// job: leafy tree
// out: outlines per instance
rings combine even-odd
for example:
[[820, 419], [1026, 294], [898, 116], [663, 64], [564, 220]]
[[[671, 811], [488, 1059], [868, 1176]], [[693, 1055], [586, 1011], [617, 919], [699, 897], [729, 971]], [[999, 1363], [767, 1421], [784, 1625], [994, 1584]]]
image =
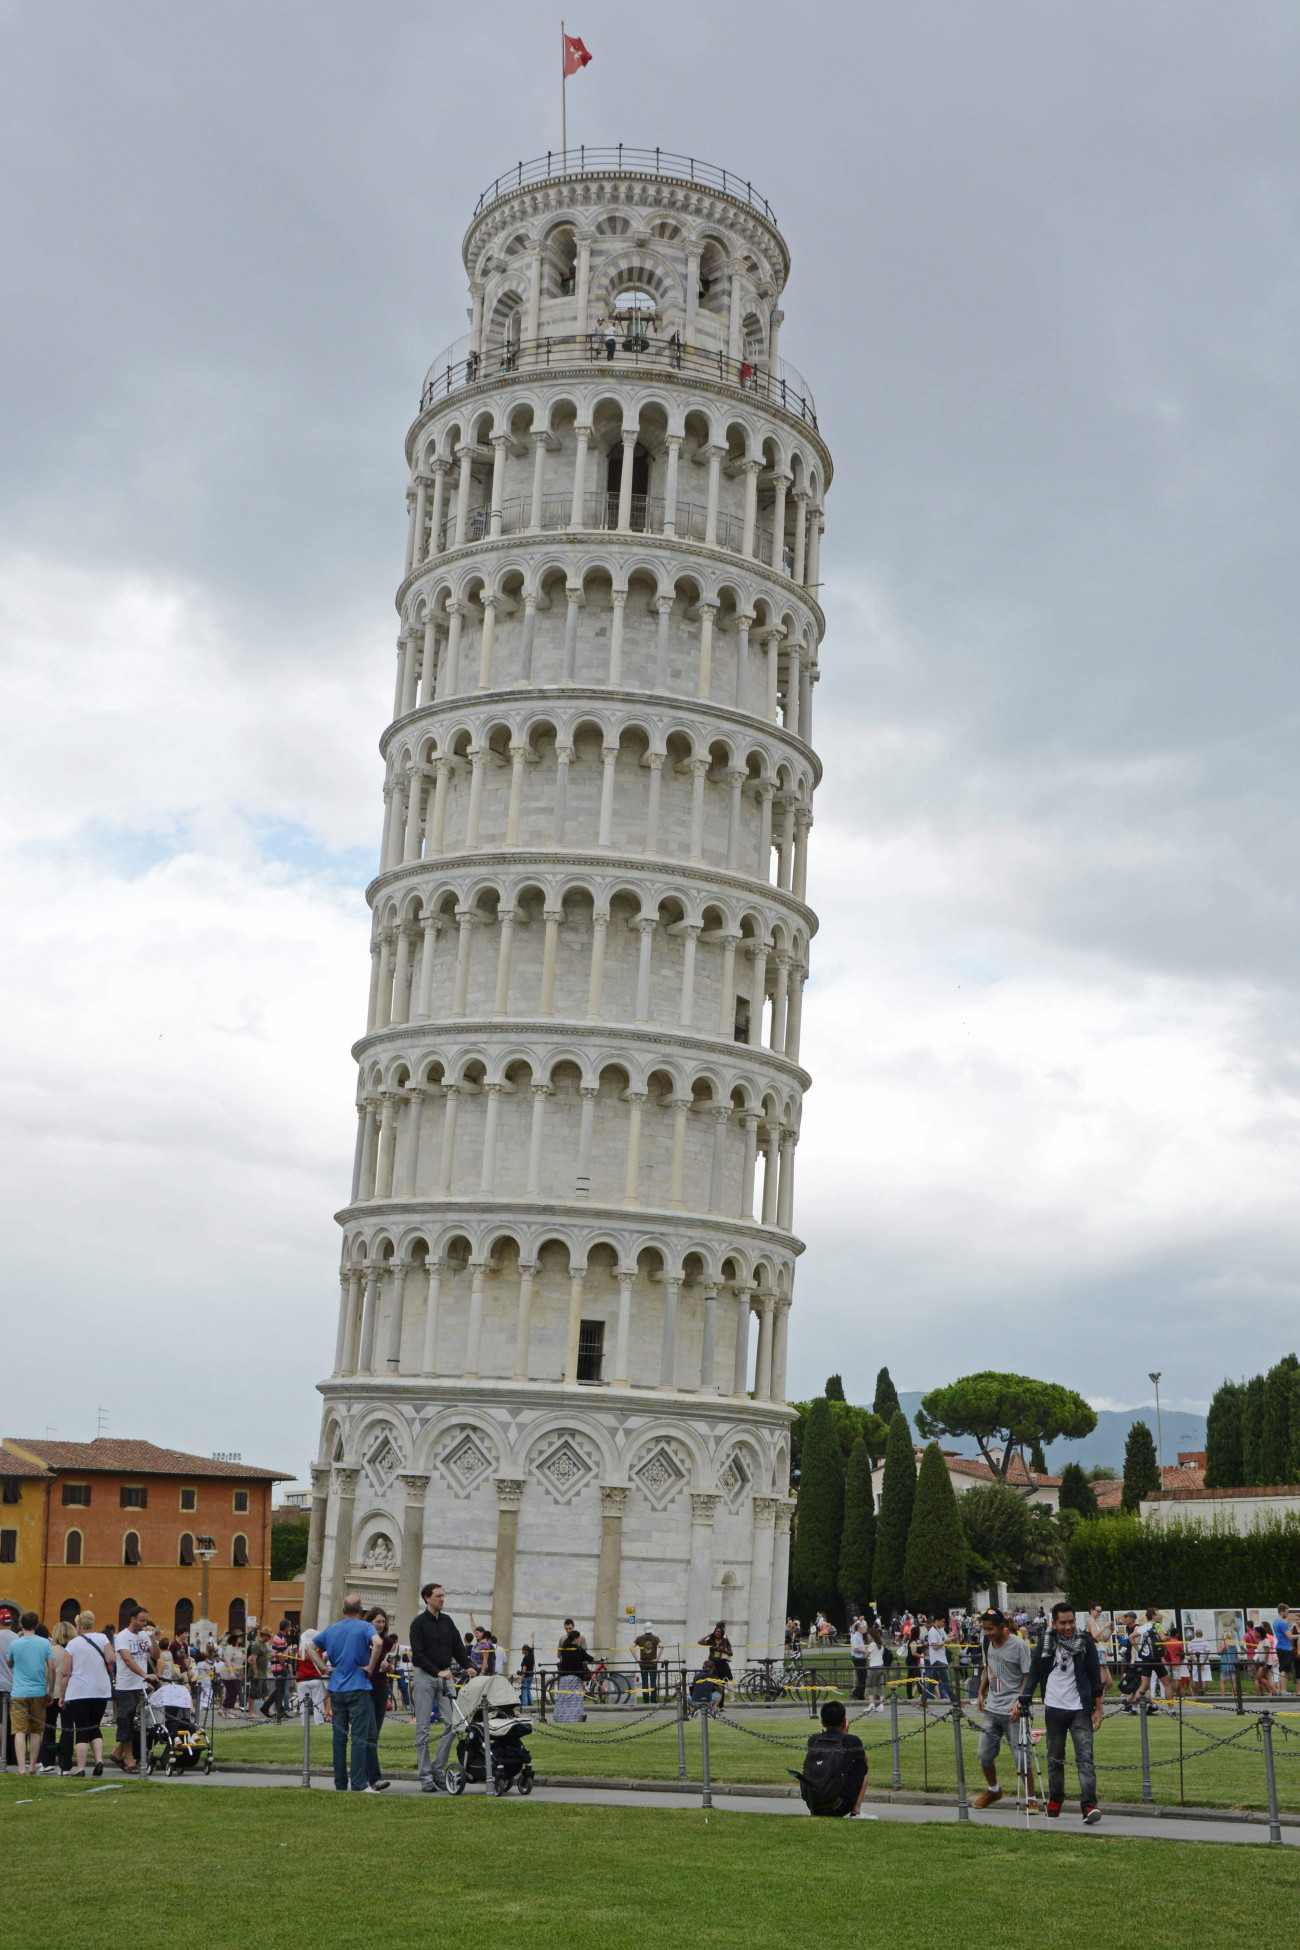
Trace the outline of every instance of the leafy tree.
[[967, 1555], [957, 1499], [942, 1451], [933, 1440], [924, 1451], [918, 1477], [905, 1555], [903, 1579], [904, 1595], [909, 1607], [929, 1613], [946, 1612], [964, 1602], [966, 1594]]
[[1291, 1422], [1293, 1381], [1300, 1362], [1293, 1352], [1286, 1356], [1267, 1373], [1265, 1380], [1262, 1435], [1261, 1482], [1277, 1486], [1291, 1481]]
[[917, 1482], [916, 1464], [910, 1427], [900, 1409], [890, 1421], [876, 1530], [876, 1548], [873, 1569], [873, 1598], [878, 1609], [885, 1618], [903, 1607], [904, 1566]]
[[1246, 1384], [1242, 1412], [1242, 1442], [1243, 1480], [1247, 1486], [1263, 1484], [1264, 1480], [1263, 1472], [1264, 1412], [1265, 1406], [1265, 1378], [1258, 1374]]
[[846, 1400], [841, 1376], [837, 1373], [827, 1378], [824, 1392], [826, 1399], [842, 1402]]
[[800, 1615], [811, 1616], [819, 1609], [838, 1616], [838, 1564], [844, 1521], [844, 1463], [829, 1404], [823, 1396], [811, 1404], [804, 1433], [794, 1541], [791, 1556], [790, 1583]]
[[1063, 1468], [1059, 1496], [1061, 1510], [1070, 1509], [1076, 1511], [1080, 1517], [1090, 1519], [1100, 1514], [1096, 1493], [1078, 1463], [1070, 1462]]
[[[916, 1418], [919, 1431], [926, 1436], [974, 1436], [983, 1457], [995, 1474], [1005, 1481], [1015, 1452], [1023, 1456], [1027, 1445], [1049, 1443], [1063, 1436], [1077, 1440], [1096, 1428], [1096, 1414], [1081, 1396], [1066, 1388], [1019, 1375], [983, 1371], [926, 1394]], [[1001, 1461], [994, 1460], [992, 1447], [1001, 1444]]]
[[1289, 1481], [1300, 1482], [1300, 1371], [1292, 1375], [1291, 1392], [1290, 1438], [1290, 1470]]
[[309, 1519], [296, 1522], [281, 1522], [272, 1525], [270, 1535], [270, 1577], [276, 1581], [296, 1579], [301, 1574], [307, 1562], [309, 1535]]
[[1090, 1467], [1086, 1473], [1087, 1481], [1094, 1483], [1118, 1480], [1119, 1473], [1112, 1466], [1098, 1464]]
[[1225, 1380], [1211, 1400], [1207, 1416], [1205, 1483], [1207, 1487], [1240, 1487], [1243, 1483], [1242, 1424], [1245, 1392], [1244, 1386]]
[[1018, 1585], [1023, 1590], [1045, 1590], [1057, 1588], [1061, 1579], [1069, 1535], [1079, 1520], [1074, 1512], [1068, 1511], [1059, 1519], [1044, 1505], [1029, 1505], [1029, 1540], [1018, 1570]]
[[958, 1510], [967, 1547], [969, 1568], [972, 1581], [991, 1588], [998, 1581], [1014, 1579], [1029, 1550], [1032, 1524], [1029, 1506], [1022, 1495], [1003, 1483], [996, 1482], [967, 1491], [958, 1501]]
[[882, 1367], [877, 1376], [873, 1406], [873, 1411], [888, 1427], [894, 1414], [902, 1412], [897, 1392], [887, 1367]]
[[1036, 1438], [1032, 1443], [1029, 1464], [1030, 1471], [1040, 1475], [1045, 1475], [1049, 1472], [1041, 1441]]
[[875, 1502], [872, 1485], [872, 1463], [865, 1441], [859, 1437], [849, 1458], [844, 1497], [844, 1519], [840, 1547], [838, 1577], [839, 1591], [846, 1603], [861, 1605], [870, 1602], [876, 1539]]
[[[868, 1409], [831, 1398], [827, 1399], [846, 1467], [855, 1443], [860, 1437], [865, 1440], [869, 1453], [876, 1459], [884, 1456], [889, 1429]], [[791, 1429], [791, 1480], [797, 1484], [802, 1460], [802, 1447], [810, 1403], [796, 1403], [797, 1418]]]
[[1126, 1441], [1121, 1508], [1126, 1511], [1136, 1511], [1142, 1498], [1150, 1495], [1161, 1487], [1154, 1442], [1149, 1427], [1144, 1421], [1138, 1420], [1131, 1425]]

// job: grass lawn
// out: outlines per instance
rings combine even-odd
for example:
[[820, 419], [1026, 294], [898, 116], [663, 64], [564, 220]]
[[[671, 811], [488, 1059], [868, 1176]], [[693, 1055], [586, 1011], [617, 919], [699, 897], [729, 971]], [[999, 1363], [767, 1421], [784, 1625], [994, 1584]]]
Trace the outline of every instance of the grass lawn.
[[[538, 1774], [673, 1780], [679, 1776], [675, 1721], [665, 1717], [653, 1733], [616, 1714], [593, 1714], [584, 1728], [554, 1731], [538, 1722], [528, 1742]], [[1183, 1794], [1187, 1805], [1263, 1809], [1267, 1804], [1262, 1746], [1253, 1722], [1188, 1708], [1183, 1722]], [[743, 1710], [728, 1716], [756, 1730], [748, 1734], [714, 1723], [710, 1738], [712, 1776], [716, 1782], [791, 1784], [788, 1769], [799, 1766], [811, 1720]], [[922, 1736], [919, 1718], [903, 1715], [899, 1730], [902, 1787], [953, 1792], [956, 1786], [954, 1738], [950, 1721], [931, 1722]], [[1137, 1720], [1118, 1713], [1107, 1719], [1095, 1741], [1102, 1801], [1141, 1800], [1140, 1733]], [[227, 1729], [217, 1726], [218, 1759], [301, 1763], [302, 1735], [298, 1726]], [[1171, 1806], [1179, 1803], [1178, 1723], [1160, 1714], [1149, 1721], [1154, 1800]], [[1295, 1731], [1275, 1736], [1279, 1798], [1283, 1809], [1300, 1810], [1300, 1716], [1281, 1722]], [[888, 1714], [860, 1720], [855, 1729], [868, 1747], [871, 1786], [888, 1789], [891, 1778]], [[388, 1719], [380, 1742], [384, 1763], [392, 1768], [414, 1766], [414, 1730], [402, 1715]], [[983, 1783], [976, 1761], [977, 1730], [968, 1725], [963, 1742], [967, 1786], [972, 1795]], [[700, 1736], [698, 1722], [687, 1722], [687, 1778], [700, 1779]], [[313, 1762], [328, 1767], [333, 1750], [329, 1728], [313, 1729]], [[1005, 1745], [999, 1766], [1004, 1789], [1014, 1791], [1014, 1775]], [[1199, 1752], [1209, 1742], [1238, 1734], [1235, 1744]], [[1072, 1763], [1067, 1756], [1067, 1790], [1074, 1792]], [[1117, 1762], [1124, 1771], [1104, 1771]]]
[[1295, 1863], [1289, 1851], [1046, 1834], [824, 1822], [756, 1815], [546, 1806], [516, 1801], [345, 1798], [331, 1794], [135, 1784], [93, 1795], [82, 1782], [14, 1780], [0, 1779], [0, 1825], [11, 1928], [39, 1950], [167, 1950], [192, 1941], [209, 1950], [324, 1950], [348, 1942], [464, 1941], [482, 1950], [605, 1950], [624, 1943], [632, 1950], [733, 1950], [742, 1930], [747, 1950], [811, 1941], [946, 1950], [956, 1941], [1055, 1942], [1066, 1950], [1123, 1935], [1151, 1950], [1205, 1942], [1208, 1917], [1231, 1915], [1237, 1941], [1289, 1936], [1295, 1920]]

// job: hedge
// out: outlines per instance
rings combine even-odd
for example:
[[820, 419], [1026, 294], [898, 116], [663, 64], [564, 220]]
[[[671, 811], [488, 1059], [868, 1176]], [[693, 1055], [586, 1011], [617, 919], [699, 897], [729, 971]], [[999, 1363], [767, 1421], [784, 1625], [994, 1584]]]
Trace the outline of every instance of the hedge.
[[1197, 1520], [1154, 1523], [1129, 1514], [1084, 1521], [1075, 1526], [1066, 1551], [1065, 1589], [1080, 1610], [1094, 1600], [1107, 1610], [1124, 1607], [1236, 1608], [1296, 1602], [1300, 1594], [1300, 1513], [1263, 1520], [1256, 1529], [1242, 1535], [1223, 1525], [1207, 1526]]

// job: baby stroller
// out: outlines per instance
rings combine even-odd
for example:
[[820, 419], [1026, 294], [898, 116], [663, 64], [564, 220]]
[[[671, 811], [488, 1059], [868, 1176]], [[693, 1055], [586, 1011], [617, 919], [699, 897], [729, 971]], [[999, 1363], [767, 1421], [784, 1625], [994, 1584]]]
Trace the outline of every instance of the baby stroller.
[[449, 1793], [462, 1794], [467, 1782], [486, 1784], [487, 1772], [483, 1715], [490, 1720], [491, 1760], [494, 1792], [504, 1796], [515, 1783], [521, 1796], [531, 1794], [535, 1781], [530, 1753], [523, 1738], [534, 1730], [532, 1720], [521, 1715], [519, 1698], [507, 1678], [488, 1675], [472, 1679], [458, 1695], [453, 1705], [454, 1723], [461, 1728], [456, 1747], [456, 1761], [446, 1767], [445, 1780]]
[[176, 1775], [202, 1767], [204, 1772], [211, 1773], [213, 1766], [211, 1746], [203, 1730], [195, 1726], [192, 1701], [187, 1687], [174, 1683], [160, 1686], [144, 1703], [145, 1738], [151, 1771], [163, 1766], [168, 1775]]

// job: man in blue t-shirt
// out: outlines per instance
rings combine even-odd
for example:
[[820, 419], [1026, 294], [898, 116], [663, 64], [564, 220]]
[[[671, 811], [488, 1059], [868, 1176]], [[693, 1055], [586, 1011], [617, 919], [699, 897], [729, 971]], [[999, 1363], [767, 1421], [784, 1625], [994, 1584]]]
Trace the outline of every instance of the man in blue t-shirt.
[[362, 1601], [355, 1593], [345, 1598], [342, 1620], [319, 1632], [307, 1647], [308, 1656], [322, 1673], [327, 1673], [332, 1706], [335, 1790], [347, 1791], [349, 1784], [348, 1736], [351, 1731], [350, 1787], [354, 1792], [383, 1792], [390, 1784], [383, 1778], [368, 1784], [366, 1778], [366, 1753], [377, 1743], [371, 1678], [382, 1654], [382, 1640], [362, 1615]]
[[1273, 1626], [1273, 1632], [1278, 1661], [1279, 1675], [1279, 1690], [1283, 1693], [1289, 1692], [1288, 1677], [1295, 1665], [1296, 1623], [1287, 1604], [1279, 1604]]

